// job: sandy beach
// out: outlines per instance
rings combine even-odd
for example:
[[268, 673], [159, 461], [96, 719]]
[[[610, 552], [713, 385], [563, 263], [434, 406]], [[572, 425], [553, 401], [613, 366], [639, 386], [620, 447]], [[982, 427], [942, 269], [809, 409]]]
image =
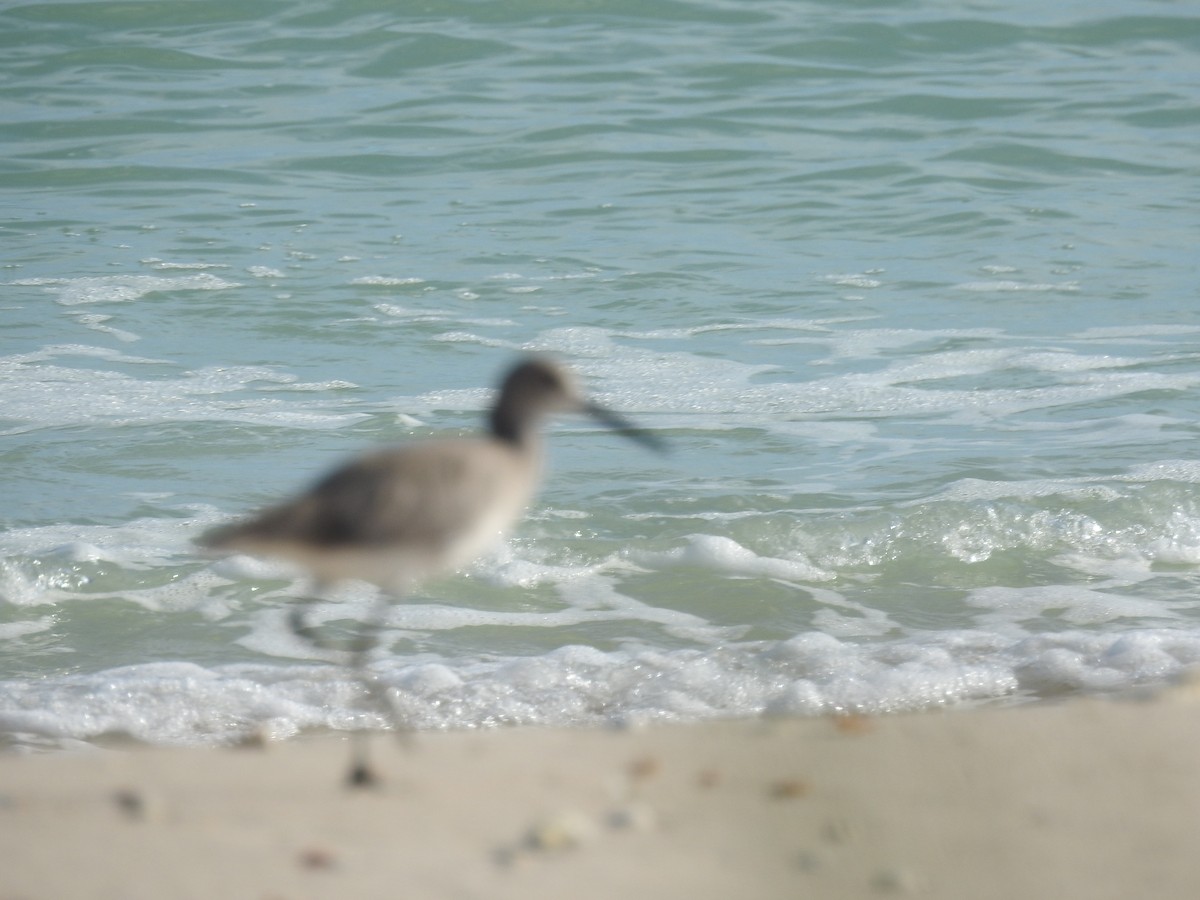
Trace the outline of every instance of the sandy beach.
[[223, 750], [113, 750], [0, 758], [0, 900], [68, 900], [72, 898], [249, 898], [275, 900], [330, 897], [513, 898], [786, 898], [805, 897], [1064, 898], [1195, 897], [1200, 889], [1200, 856], [1193, 847], [1200, 818], [1200, 708], [1191, 688], [1177, 688], [1150, 701], [1096, 701], [870, 718], [758, 720], [624, 730], [506, 730], [375, 738], [372, 747], [384, 782], [373, 790], [343, 787], [347, 741], [333, 737]]

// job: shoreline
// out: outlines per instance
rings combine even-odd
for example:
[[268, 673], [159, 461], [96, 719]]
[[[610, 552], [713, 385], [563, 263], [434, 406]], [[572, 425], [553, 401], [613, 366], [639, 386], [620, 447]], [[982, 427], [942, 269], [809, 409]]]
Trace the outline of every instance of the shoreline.
[[522, 898], [634, 896], [659, 898], [798, 897], [1064, 898], [1195, 897], [1200, 890], [1200, 856], [1192, 848], [1200, 811], [1200, 690], [1189, 682], [1144, 700], [1087, 699], [873, 717], [756, 719], [604, 730], [511, 729], [371, 737], [371, 753], [383, 783], [367, 790], [343, 786], [351, 745], [342, 735], [231, 749], [129, 749], [0, 757], [0, 900], [217, 897], [292, 900], [321, 897]]

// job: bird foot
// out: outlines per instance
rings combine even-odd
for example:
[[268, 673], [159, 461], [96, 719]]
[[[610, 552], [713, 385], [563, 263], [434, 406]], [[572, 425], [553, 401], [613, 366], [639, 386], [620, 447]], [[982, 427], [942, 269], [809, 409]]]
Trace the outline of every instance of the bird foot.
[[347, 787], [354, 788], [371, 788], [376, 787], [380, 784], [381, 780], [371, 768], [364, 762], [358, 762], [352, 766], [346, 780]]

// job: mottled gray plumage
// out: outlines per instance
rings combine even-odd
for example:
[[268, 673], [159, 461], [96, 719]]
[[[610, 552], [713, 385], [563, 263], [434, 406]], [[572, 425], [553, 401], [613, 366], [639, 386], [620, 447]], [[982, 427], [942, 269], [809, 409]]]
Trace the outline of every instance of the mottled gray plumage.
[[352, 577], [372, 582], [392, 592], [403, 593], [432, 576], [466, 565], [496, 542], [519, 517], [538, 485], [541, 465], [539, 425], [554, 412], [582, 412], [597, 418], [612, 428], [654, 447], [654, 439], [580, 396], [567, 370], [541, 358], [525, 360], [508, 372], [490, 416], [490, 432], [477, 436], [424, 442], [368, 453], [329, 474], [300, 496], [249, 519], [214, 529], [200, 539], [201, 545], [214, 550], [288, 559], [302, 565], [322, 584]]

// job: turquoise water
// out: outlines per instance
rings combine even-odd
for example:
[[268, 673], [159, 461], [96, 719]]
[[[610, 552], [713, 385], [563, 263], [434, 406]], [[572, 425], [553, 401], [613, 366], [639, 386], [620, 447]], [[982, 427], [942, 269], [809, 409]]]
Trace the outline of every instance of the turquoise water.
[[[1200, 14], [1180, 3], [426, 2], [228, 2], [12, 3], [0, 10], [0, 230], [0, 479], [0, 731], [11, 746], [68, 746], [120, 734], [155, 743], [222, 743], [250, 733], [390, 727], [342, 670], [286, 630], [287, 603], [305, 590], [294, 573], [246, 559], [206, 560], [189, 543], [204, 528], [295, 491], [343, 457], [368, 447], [475, 428], [497, 374], [524, 350], [552, 351], [571, 363], [598, 398], [671, 442], [672, 455], [658, 458], [578, 420], [552, 429], [550, 478], [529, 518], [495, 555], [395, 607], [372, 671], [407, 720], [421, 729], [915, 709], [1114, 691], [1166, 682], [1200, 660], [1199, 404]], [[316, 617], [346, 628], [372, 603], [368, 588], [351, 584]]]

